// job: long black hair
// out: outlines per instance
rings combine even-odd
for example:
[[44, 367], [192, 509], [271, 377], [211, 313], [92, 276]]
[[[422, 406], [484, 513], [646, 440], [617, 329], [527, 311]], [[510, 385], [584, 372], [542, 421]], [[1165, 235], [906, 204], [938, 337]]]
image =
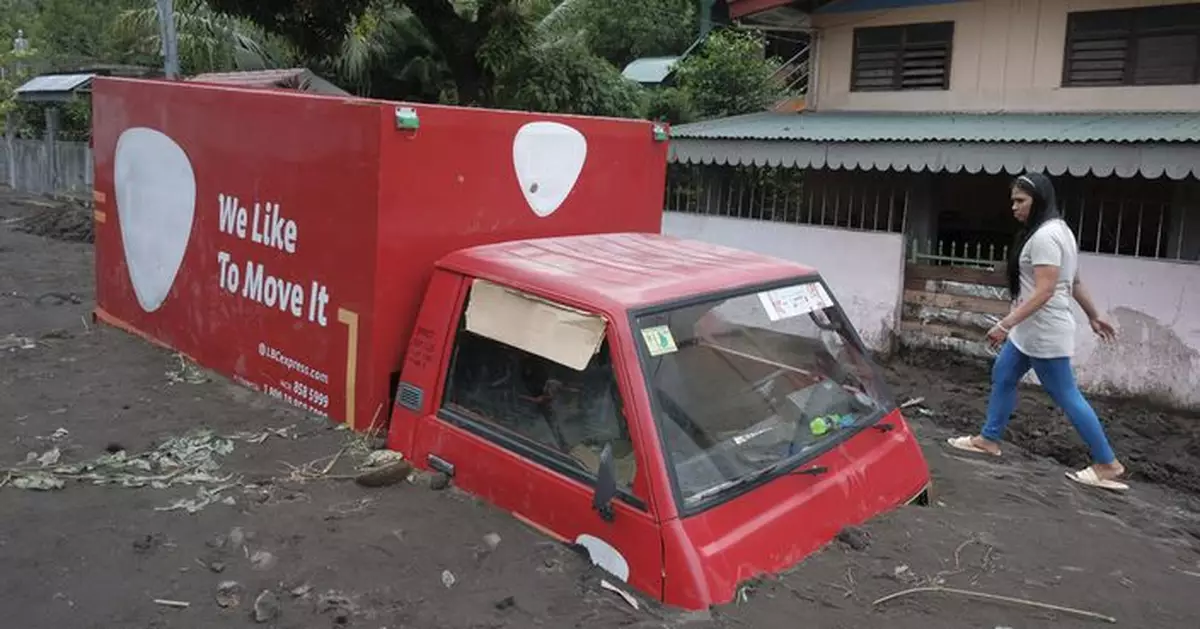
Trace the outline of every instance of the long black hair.
[[1019, 277], [1019, 263], [1021, 252], [1029, 238], [1045, 221], [1061, 217], [1057, 206], [1055, 190], [1051, 181], [1046, 175], [1036, 172], [1029, 172], [1018, 177], [1011, 183], [1011, 188], [1021, 190], [1029, 194], [1032, 200], [1031, 208], [1027, 219], [1016, 234], [1013, 245], [1010, 249], [1007, 262], [1007, 281], [1010, 293], [1010, 299], [1014, 301], [1019, 297], [1020, 288]]

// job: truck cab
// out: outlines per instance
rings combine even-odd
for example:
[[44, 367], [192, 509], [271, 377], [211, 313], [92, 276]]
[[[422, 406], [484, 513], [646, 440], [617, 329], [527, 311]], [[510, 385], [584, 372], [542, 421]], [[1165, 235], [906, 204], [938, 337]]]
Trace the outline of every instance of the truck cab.
[[743, 580], [787, 569], [833, 538], [839, 530], [923, 497], [931, 482], [926, 462], [883, 379], [828, 286], [815, 269], [752, 253], [654, 234], [627, 233], [520, 240], [459, 250], [438, 261], [411, 337], [395, 395], [388, 442], [419, 468], [447, 474], [456, 486], [491, 503], [551, 537], [578, 548], [618, 580], [665, 604], [694, 610], [732, 601]]

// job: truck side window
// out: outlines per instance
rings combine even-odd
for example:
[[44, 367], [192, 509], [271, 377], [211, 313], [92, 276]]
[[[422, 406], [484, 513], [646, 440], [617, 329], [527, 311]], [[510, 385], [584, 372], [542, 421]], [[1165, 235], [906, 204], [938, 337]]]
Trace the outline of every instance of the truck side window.
[[619, 485], [628, 490], [632, 485], [636, 469], [633, 449], [626, 424], [620, 412], [619, 394], [606, 339], [582, 372], [506, 344], [459, 329], [444, 404], [446, 409], [470, 421], [483, 422], [501, 430], [505, 437], [526, 446], [515, 450], [531, 450], [540, 464], [573, 466], [594, 478], [598, 470], [600, 453], [606, 444], [612, 445]]

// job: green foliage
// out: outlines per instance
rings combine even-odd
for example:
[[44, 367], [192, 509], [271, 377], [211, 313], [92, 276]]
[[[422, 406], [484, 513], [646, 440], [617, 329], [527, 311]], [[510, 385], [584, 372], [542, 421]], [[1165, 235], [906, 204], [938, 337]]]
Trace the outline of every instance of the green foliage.
[[485, 102], [494, 103], [498, 97], [499, 84], [506, 78], [519, 75], [521, 82], [536, 81], [534, 77], [522, 77], [516, 72], [538, 72], [545, 57], [534, 54], [532, 49], [535, 39], [535, 25], [526, 7], [518, 2], [489, 2], [484, 10], [488, 11], [486, 29], [482, 32], [475, 56], [480, 68], [487, 77], [492, 86], [492, 92], [483, 95]]
[[[0, 78], [0, 129], [7, 129], [9, 124], [14, 124], [14, 114], [20, 112], [21, 104], [17, 101], [15, 91], [18, 87], [33, 76], [36, 69], [40, 64], [40, 55], [35, 47], [22, 54], [13, 52], [11, 44], [0, 51], [0, 67], [6, 70]], [[24, 116], [19, 116], [23, 123], [21, 127], [15, 130], [20, 135], [29, 135], [28, 122]]]
[[765, 57], [763, 39], [756, 34], [731, 30], [713, 31], [700, 48], [678, 64], [675, 72], [677, 88], [690, 94], [697, 115], [703, 118], [730, 116], [762, 110], [788, 96], [785, 87], [772, 79], [772, 75], [783, 61]]
[[621, 69], [633, 60], [643, 57], [680, 55], [692, 42], [696, 34], [696, 0], [638, 0], [634, 2], [627, 0], [573, 0], [582, 4], [576, 19], [585, 36], [588, 47], [595, 53]]
[[695, 121], [699, 118], [691, 93], [676, 87], [668, 87], [647, 91], [644, 117], [651, 120], [664, 121], [673, 124], [684, 124]]
[[0, 54], [7, 54], [11, 52], [13, 40], [18, 30], [24, 30], [26, 37], [31, 37], [37, 21], [37, 14], [38, 0], [0, 0]]
[[220, 13], [246, 18], [267, 31], [284, 37], [303, 57], [316, 59], [331, 57], [341, 45], [349, 24], [371, 4], [373, 0], [206, 0], [209, 7]]
[[113, 0], [40, 0], [38, 15], [38, 22], [30, 36], [47, 55], [51, 62], [57, 65], [79, 65], [111, 58], [115, 52], [109, 35], [111, 26], [122, 7], [120, 2]]
[[617, 69], [604, 60], [592, 54], [580, 44], [575, 43], [549, 48], [537, 48], [513, 66], [512, 72], [503, 77], [497, 106], [515, 109], [630, 118], [641, 116], [642, 102], [639, 86], [623, 77]]
[[[691, 44], [696, 28], [696, 0], [299, 0], [174, 0], [182, 72], [186, 73], [304, 65], [359, 94], [379, 98], [624, 117], [645, 117], [680, 124], [703, 118], [756, 111], [786, 96], [769, 79], [777, 63], [764, 57], [761, 39], [754, 35], [720, 30], [678, 67], [674, 86], [647, 90], [620, 77], [620, 69], [636, 58], [680, 54]], [[9, 41], [20, 27], [41, 52], [30, 59], [41, 69], [61, 69], [93, 62], [162, 66], [157, 10], [153, 0], [0, 0], [0, 35]], [[18, 78], [11, 72], [0, 83], [0, 117], [14, 108], [12, 91]], [[69, 130], [80, 116], [86, 117], [85, 101], [64, 110], [63, 128]], [[0, 55], [8, 54], [11, 42], [0, 40]], [[27, 116], [39, 125], [39, 111], [30, 110]], [[13, 60], [0, 56], [0, 63], [10, 68]]]
[[[283, 38], [270, 36], [250, 21], [215, 12], [205, 0], [174, 0], [174, 10], [181, 73], [186, 75], [218, 71], [266, 69], [286, 65], [295, 57]], [[141, 2], [137, 7], [122, 10], [114, 17], [112, 33], [114, 40], [128, 59], [157, 66], [161, 64], [162, 39], [156, 6], [151, 2]]]
[[406, 79], [415, 79], [418, 84], [428, 81], [435, 82], [439, 79], [436, 72], [430, 73], [423, 62], [433, 52], [433, 46], [419, 24], [407, 9], [394, 3], [376, 0], [346, 25], [346, 32], [337, 50], [312, 65], [316, 71], [329, 71], [330, 77], [352, 91], [365, 95], [374, 93], [377, 89], [385, 91], [419, 89], [414, 86], [397, 87], [391, 84], [398, 80], [403, 84]]

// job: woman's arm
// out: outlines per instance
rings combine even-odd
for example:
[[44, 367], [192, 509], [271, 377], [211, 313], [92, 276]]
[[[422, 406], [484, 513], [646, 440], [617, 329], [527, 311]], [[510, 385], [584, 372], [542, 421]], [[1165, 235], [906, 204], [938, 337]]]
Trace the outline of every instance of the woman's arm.
[[1006, 333], [1033, 314], [1050, 300], [1054, 293], [1060, 272], [1060, 266], [1046, 264], [1034, 266], [1035, 287], [1029, 298], [1016, 307], [997, 324]]
[[1106, 320], [1093, 303], [1087, 291], [1082, 284], [1077, 272], [1072, 291], [1072, 295], [1084, 311], [1088, 318], [1089, 324], [1093, 331], [1105, 341], [1111, 341], [1115, 339], [1116, 331], [1112, 324]]
[[1089, 321], [1098, 319], [1100, 315], [1077, 273], [1073, 285], [1072, 294], [1073, 298], [1077, 301], [1086, 315]]

